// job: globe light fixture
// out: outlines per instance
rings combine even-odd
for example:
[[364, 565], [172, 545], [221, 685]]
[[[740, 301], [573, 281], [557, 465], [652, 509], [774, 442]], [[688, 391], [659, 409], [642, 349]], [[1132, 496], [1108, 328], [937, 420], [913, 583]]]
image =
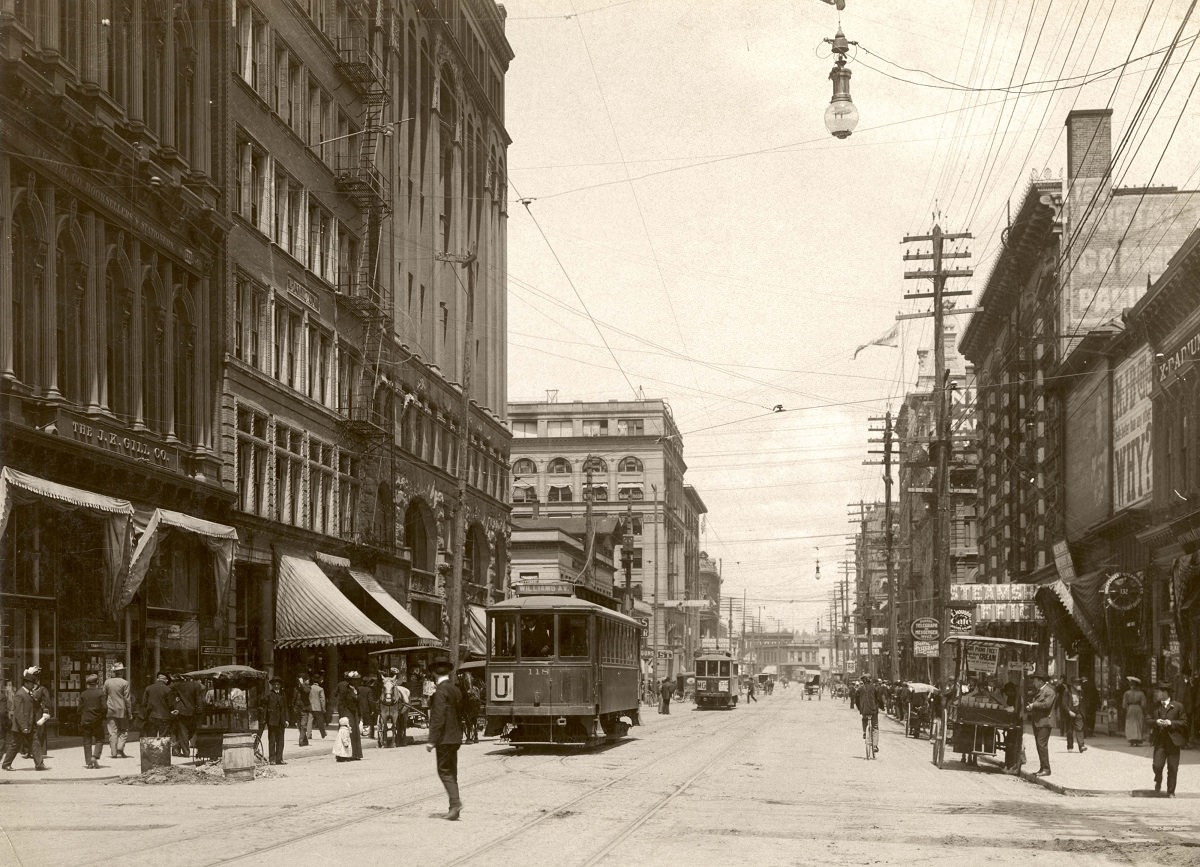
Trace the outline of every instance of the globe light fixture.
[[833, 84], [833, 93], [830, 103], [825, 112], [825, 125], [832, 135], [840, 139], [848, 138], [858, 124], [860, 114], [852, 101], [849, 89], [849, 81], [852, 73], [846, 66], [846, 56], [850, 45], [857, 44], [846, 39], [840, 27], [835, 37], [824, 41], [831, 44], [833, 53], [837, 56], [834, 67], [828, 75]]

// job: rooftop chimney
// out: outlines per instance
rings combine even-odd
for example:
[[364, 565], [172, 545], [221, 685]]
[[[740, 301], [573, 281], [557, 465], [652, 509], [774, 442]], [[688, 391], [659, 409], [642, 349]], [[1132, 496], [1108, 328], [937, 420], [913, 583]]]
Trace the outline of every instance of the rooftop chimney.
[[1111, 140], [1111, 127], [1112, 109], [1072, 110], [1066, 120], [1067, 140], [1068, 184], [1080, 178], [1101, 179], [1109, 171], [1112, 157]]

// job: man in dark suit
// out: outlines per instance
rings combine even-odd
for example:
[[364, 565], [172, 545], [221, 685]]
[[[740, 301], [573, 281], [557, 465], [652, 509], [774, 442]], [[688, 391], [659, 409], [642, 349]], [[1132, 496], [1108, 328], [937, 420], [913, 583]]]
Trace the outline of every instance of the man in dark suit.
[[268, 738], [268, 753], [269, 763], [273, 765], [284, 765], [283, 756], [284, 734], [287, 726], [288, 704], [282, 692], [282, 679], [274, 676], [270, 682], [270, 689], [266, 695], [263, 723], [266, 729]]
[[12, 763], [18, 752], [29, 752], [35, 763], [35, 770], [42, 771], [49, 770], [45, 764], [40, 740], [37, 736], [37, 730], [45, 725], [50, 717], [48, 710], [42, 705], [39, 696], [40, 667], [32, 666], [24, 671], [22, 687], [16, 690], [9, 710], [11, 731], [8, 746], [0, 763], [0, 768], [6, 771], [13, 771]]
[[1033, 701], [1026, 706], [1026, 712], [1030, 715], [1039, 759], [1039, 767], [1034, 776], [1049, 776], [1051, 772], [1049, 753], [1049, 739], [1054, 717], [1054, 710], [1057, 703], [1057, 693], [1055, 687], [1048, 683], [1046, 675], [1040, 671], [1031, 675], [1030, 679], [1037, 693]]
[[174, 754], [178, 756], [190, 757], [196, 730], [196, 718], [202, 708], [204, 695], [204, 688], [200, 681], [186, 677], [181, 672], [172, 677], [171, 687], [174, 699], [174, 707], [177, 712], [175, 719], [177, 742], [174, 748]]
[[457, 766], [458, 754], [463, 738], [462, 728], [460, 723], [463, 701], [462, 693], [450, 678], [454, 665], [448, 657], [438, 657], [429, 666], [436, 679], [435, 690], [430, 703], [427, 751], [436, 750], [436, 762], [437, 772], [446, 790], [449, 800], [449, 811], [444, 818], [453, 821], [458, 820], [462, 809], [457, 778]]
[[1181, 749], [1187, 738], [1188, 724], [1186, 711], [1182, 704], [1172, 698], [1173, 688], [1171, 684], [1164, 682], [1156, 685], [1156, 698], [1154, 704], [1147, 714], [1151, 732], [1151, 741], [1153, 748], [1153, 767], [1156, 792], [1161, 792], [1163, 769], [1167, 768], [1167, 797], [1174, 797], [1177, 780]]
[[170, 737], [174, 719], [179, 713], [174, 707], [173, 695], [169, 685], [170, 679], [166, 672], [158, 672], [155, 682], [145, 688], [142, 701], [143, 717], [143, 736]]

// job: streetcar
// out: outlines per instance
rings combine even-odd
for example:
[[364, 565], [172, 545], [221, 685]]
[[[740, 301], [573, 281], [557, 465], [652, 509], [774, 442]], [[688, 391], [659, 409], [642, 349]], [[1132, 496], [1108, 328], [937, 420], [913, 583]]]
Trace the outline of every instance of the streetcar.
[[738, 702], [738, 664], [728, 652], [716, 651], [697, 656], [695, 660], [695, 701], [698, 709], [732, 709]]
[[594, 603], [568, 595], [523, 595], [493, 604], [487, 610], [488, 650], [486, 669], [486, 736], [496, 736], [512, 745], [566, 745], [591, 746], [625, 737], [630, 726], [639, 724], [641, 626], [637, 620]]

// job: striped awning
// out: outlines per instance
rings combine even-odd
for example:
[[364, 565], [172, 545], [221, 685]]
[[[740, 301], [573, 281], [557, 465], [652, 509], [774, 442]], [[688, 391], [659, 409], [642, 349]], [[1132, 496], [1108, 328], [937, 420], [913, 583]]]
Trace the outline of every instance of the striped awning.
[[276, 646], [280, 648], [326, 646], [350, 644], [391, 643], [392, 637], [374, 623], [344, 596], [313, 560], [291, 555], [282, 555], [279, 561], [276, 618]]
[[[360, 569], [348, 568], [348, 573], [360, 587], [405, 629], [415, 637], [417, 646], [436, 646], [440, 644], [439, 640], [421, 623], [370, 574]], [[395, 640], [400, 641], [405, 637], [397, 635]]]

